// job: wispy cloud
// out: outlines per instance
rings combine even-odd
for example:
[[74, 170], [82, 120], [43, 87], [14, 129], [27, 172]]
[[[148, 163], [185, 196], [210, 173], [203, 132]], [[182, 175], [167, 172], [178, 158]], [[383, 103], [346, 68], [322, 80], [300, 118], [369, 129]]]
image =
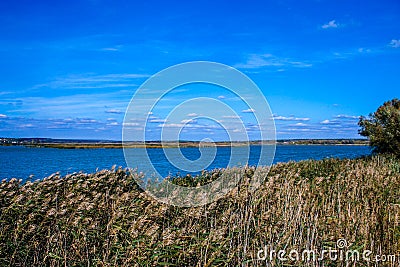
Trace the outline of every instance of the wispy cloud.
[[288, 67], [305, 68], [312, 67], [312, 63], [300, 61], [287, 58], [280, 58], [275, 56], [271, 54], [251, 54], [245, 63], [239, 63], [235, 65], [234, 66], [234, 67], [242, 69], [252, 69], [268, 67], [278, 67], [278, 70], [282, 70], [282, 67]]
[[14, 107], [23, 105], [23, 101], [20, 99], [0, 99], [0, 105], [6, 105], [10, 107]]
[[326, 119], [320, 122], [320, 124], [329, 125], [350, 125], [357, 126], [357, 122], [359, 118], [359, 116], [343, 114], [339, 114], [341, 115], [337, 115], [332, 119]]
[[124, 121], [123, 126], [139, 126], [142, 124], [135, 122], [125, 122]]
[[358, 135], [358, 126], [354, 118], [352, 118], [356, 116], [346, 115], [334, 116], [332, 119], [326, 119], [317, 123], [303, 123], [301, 122], [293, 124], [277, 124], [277, 131], [278, 135], [283, 136], [294, 138], [311, 138], [314, 136], [319, 138], [323, 136], [325, 137], [342, 138], [356, 138]]
[[7, 118], [7, 115], [3, 114], [0, 114], [0, 119], [3, 118]]
[[337, 28], [339, 27], [339, 24], [335, 21], [337, 20], [332, 20], [327, 23], [322, 25], [321, 27], [322, 29]]
[[125, 87], [135, 87], [138, 85], [135, 81], [138, 79], [142, 79], [151, 76], [147, 74], [140, 74], [124, 73], [122, 74], [114, 74], [96, 75], [90, 74], [72, 75], [65, 77], [60, 77], [54, 80], [47, 83], [39, 84], [34, 86], [33, 89], [47, 87], [51, 88], [74, 89], [106, 88]]
[[320, 122], [322, 124], [329, 124], [333, 123], [329, 120], [327, 119]]
[[390, 43], [389, 42], [389, 46], [393, 47], [394, 48], [399, 48], [400, 46], [400, 39], [392, 39]]
[[110, 51], [115, 52], [120, 51], [120, 50], [122, 47], [122, 45], [115, 45], [117, 46], [105, 47], [100, 49], [100, 50], [105, 51]]
[[192, 119], [185, 119], [180, 121], [182, 122], [180, 123], [187, 124], [192, 123], [196, 123], [196, 120]]
[[241, 117], [237, 115], [224, 115], [226, 116], [222, 116], [222, 118], [233, 119], [240, 119]]
[[117, 114], [122, 114], [123, 112], [121, 110], [117, 109], [109, 109], [104, 112], [108, 113]]
[[[129, 102], [131, 96], [131, 92], [119, 91], [114, 92], [94, 93], [67, 95], [68, 96], [46, 97], [26, 97], [22, 99], [24, 105], [11, 105], [8, 110], [8, 115], [35, 116], [33, 117], [44, 118], [51, 117], [55, 118], [72, 117], [76, 117], [84, 115], [91, 117], [103, 117], [104, 113], [115, 114], [123, 114], [118, 112], [124, 110]], [[112, 107], [108, 106], [112, 103]]]
[[322, 121], [321, 120], [320, 124], [325, 125], [331, 126], [334, 127], [342, 127], [346, 125], [352, 125], [356, 126], [358, 124], [354, 123], [351, 123], [339, 120], [340, 119], [327, 119]]
[[309, 126], [308, 124], [302, 123], [298, 123], [289, 125], [290, 126], [298, 127], [302, 127]]
[[77, 130], [84, 129], [88, 130], [105, 129], [109, 126], [119, 126], [120, 124], [116, 121], [103, 120], [99, 120], [92, 118], [79, 118], [81, 117], [73, 118], [55, 119], [51, 118], [47, 119], [43, 119], [28, 117], [8, 117], [6, 123], [7, 124], [3, 126], [7, 129], [23, 129], [27, 128], [32, 129], [43, 129], [41, 130], [49, 129], [53, 129]]
[[310, 119], [311, 118], [303, 117], [296, 117], [292, 116], [288, 117], [282, 116], [274, 115], [274, 120], [287, 121], [309, 121]]
[[119, 51], [119, 49], [114, 47], [106, 47], [108, 48], [103, 48], [100, 50], [105, 51]]
[[337, 115], [336, 118], [341, 119], [357, 119], [357, 120], [361, 117], [359, 116], [351, 115], [341, 114], [339, 115]]
[[224, 130], [216, 125], [199, 124], [195, 123], [162, 123], [164, 124], [160, 124], [156, 127], [161, 128], [183, 128], [181, 129], [185, 130], [184, 128], [193, 130], [194, 132], [195, 130], [199, 131], [198, 133], [202, 131], [209, 131], [214, 130], [212, 131]]
[[307, 118], [297, 118], [300, 119], [298, 123], [292, 123], [289, 121], [296, 121], [296, 118], [293, 114], [289, 117], [285, 117], [274, 114], [275, 118], [281, 119], [280, 123], [276, 124], [276, 131], [278, 135], [278, 138], [348, 138], [358, 138], [358, 123], [357, 125], [358, 116], [345, 114], [335, 115], [329, 118], [319, 121], [315, 122], [311, 122], [311, 119]]
[[370, 49], [361, 47], [361, 48], [358, 49], [358, 52], [361, 53], [369, 53], [373, 50]]
[[19, 128], [35, 128], [35, 126], [31, 123], [27, 123], [29, 124], [22, 124], [16, 126]]
[[166, 122], [166, 119], [165, 119], [153, 118], [155, 119], [150, 119], [149, 122], [152, 123], [162, 123]]
[[253, 113], [256, 111], [254, 109], [250, 108], [248, 109], [242, 110], [243, 113]]
[[384, 48], [386, 47], [380, 47], [376, 46], [378, 47], [368, 47], [370, 48], [365, 47], [353, 48], [340, 51], [336, 51], [327, 56], [322, 59], [322, 61], [328, 61], [340, 59], [346, 60], [350, 60], [355, 58], [357, 57], [369, 55], [369, 56], [374, 55], [378, 55], [386, 52]]

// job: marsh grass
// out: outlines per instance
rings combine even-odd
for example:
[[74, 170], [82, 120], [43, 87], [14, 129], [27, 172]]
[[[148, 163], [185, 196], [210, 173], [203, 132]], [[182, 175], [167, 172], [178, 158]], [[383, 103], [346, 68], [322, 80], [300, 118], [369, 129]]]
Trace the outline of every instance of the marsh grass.
[[[173, 266], [266, 266], [264, 261], [255, 261], [257, 252], [266, 245], [277, 249], [319, 249], [333, 246], [338, 238], [345, 238], [352, 249], [371, 249], [374, 253], [389, 254], [400, 254], [400, 164], [396, 158], [376, 156], [371, 158], [348, 160], [329, 159], [320, 161], [310, 161], [279, 163], [272, 167], [265, 181], [255, 193], [249, 193], [248, 184], [255, 169], [247, 168], [238, 186], [227, 195], [215, 202], [202, 207], [192, 208], [180, 208], [159, 203], [150, 197], [138, 187], [132, 175], [122, 169], [104, 170], [94, 174], [79, 173], [62, 177], [56, 174], [41, 181], [22, 183], [17, 180], [3, 181], [0, 185], [0, 266], [158, 266], [162, 265]], [[345, 262], [281, 262], [277, 260], [267, 264], [271, 266], [345, 266]], [[207, 183], [219, 174], [205, 173], [197, 180], [192, 177], [176, 177], [175, 183], [188, 186], [195, 186], [199, 183]]]

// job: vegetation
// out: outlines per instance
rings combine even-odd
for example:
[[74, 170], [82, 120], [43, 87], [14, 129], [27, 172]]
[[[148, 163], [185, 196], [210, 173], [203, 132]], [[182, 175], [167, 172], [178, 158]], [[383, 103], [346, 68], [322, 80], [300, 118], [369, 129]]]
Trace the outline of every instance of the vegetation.
[[[158, 266], [162, 265], [179, 266], [265, 266], [265, 262], [255, 260], [260, 249], [269, 246], [277, 250], [333, 248], [338, 238], [346, 238], [350, 249], [369, 249], [375, 254], [398, 254], [400, 248], [400, 162], [392, 157], [375, 156], [370, 158], [350, 160], [329, 159], [325, 160], [282, 163], [273, 166], [264, 184], [255, 193], [249, 193], [247, 186], [254, 169], [249, 167], [236, 188], [218, 201], [202, 207], [192, 208], [180, 208], [161, 204], [139, 189], [132, 176], [124, 170], [104, 170], [94, 174], [75, 174], [64, 177], [53, 175], [41, 181], [22, 183], [16, 179], [1, 182], [0, 188], [0, 266], [35, 266], [39, 265], [58, 266]], [[280, 262], [276, 260], [271, 265], [279, 266], [293, 264], [297, 266], [345, 266], [345, 262]], [[193, 177], [180, 177], [173, 182], [191, 185]], [[204, 174], [206, 183], [214, 175]]]
[[361, 117], [359, 121], [359, 125], [361, 128], [359, 132], [362, 136], [368, 137], [370, 141], [370, 145], [373, 147], [375, 152], [380, 153], [392, 153], [400, 157], [400, 100], [395, 98], [395, 99], [386, 102], [367, 118]]

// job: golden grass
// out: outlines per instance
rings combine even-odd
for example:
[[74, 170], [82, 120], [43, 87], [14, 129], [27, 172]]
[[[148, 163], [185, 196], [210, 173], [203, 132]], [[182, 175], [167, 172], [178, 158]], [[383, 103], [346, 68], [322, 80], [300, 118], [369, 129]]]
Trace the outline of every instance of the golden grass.
[[[273, 166], [264, 184], [253, 194], [248, 193], [247, 186], [253, 172], [253, 168], [248, 168], [244, 177], [234, 190], [218, 201], [202, 207], [192, 208], [179, 208], [159, 203], [140, 190], [134, 180], [122, 169], [101, 171], [95, 174], [74, 174], [61, 178], [55, 175], [38, 182], [21, 184], [18, 180], [4, 181], [0, 184], [0, 265], [4, 266], [157, 266], [161, 265], [182, 266], [266, 266], [264, 261], [255, 261], [257, 252], [265, 246], [270, 246], [277, 250], [333, 247], [337, 239], [345, 238], [351, 248], [366, 249], [383, 254], [400, 254], [400, 164], [397, 158], [376, 156], [371, 158], [348, 160], [333, 159], [317, 161], [290, 162]], [[298, 266], [345, 266], [345, 262], [282, 262], [275, 260], [268, 266], [282, 266], [289, 263]], [[180, 179], [175, 182], [188, 183]]]

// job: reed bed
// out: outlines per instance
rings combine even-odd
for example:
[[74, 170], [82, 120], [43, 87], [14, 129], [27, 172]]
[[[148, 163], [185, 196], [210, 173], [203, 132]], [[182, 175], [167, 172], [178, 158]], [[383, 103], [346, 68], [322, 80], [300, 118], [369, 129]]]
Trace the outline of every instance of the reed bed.
[[[360, 250], [367, 249], [376, 254], [400, 254], [400, 164], [397, 158], [376, 156], [351, 160], [330, 159], [318, 161], [313, 160], [298, 162], [280, 163], [272, 166], [265, 181], [257, 191], [250, 193], [247, 186], [255, 169], [248, 167], [237, 187], [224, 197], [209, 205], [193, 208], [180, 208], [159, 203], [142, 191], [128, 171], [121, 169], [105, 170], [92, 174], [79, 173], [62, 177], [56, 174], [41, 181], [23, 183], [15, 179], [0, 183], [0, 266], [224, 266], [375, 266], [374, 262], [351, 263], [326, 259], [306, 261], [257, 260], [257, 252], [264, 247], [289, 250], [334, 248], [337, 240], [342, 238], [346, 239], [349, 248]], [[179, 177], [174, 182], [186, 185], [197, 184], [192, 177]], [[204, 172], [199, 179], [206, 182], [219, 176]], [[388, 262], [379, 266], [399, 266]]]

